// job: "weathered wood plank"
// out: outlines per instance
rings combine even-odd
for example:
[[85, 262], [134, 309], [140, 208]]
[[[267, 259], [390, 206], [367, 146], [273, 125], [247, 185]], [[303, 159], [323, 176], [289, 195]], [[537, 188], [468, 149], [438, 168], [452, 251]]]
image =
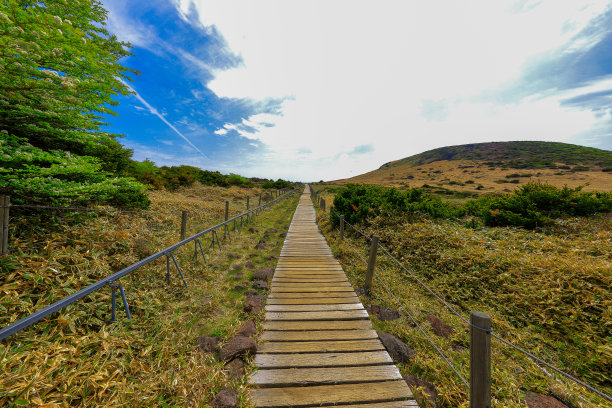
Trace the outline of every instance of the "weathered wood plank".
[[266, 305], [265, 310], [273, 312], [284, 312], [311, 311], [311, 312], [316, 311], [344, 310], [363, 310], [364, 308], [361, 303], [353, 303], [349, 304], [323, 304], [301, 305]]
[[258, 348], [258, 352], [263, 353], [305, 353], [338, 352], [371, 351], [386, 350], [379, 339], [366, 339], [364, 340], [341, 340], [319, 341], [276, 342], [274, 341], [262, 343]]
[[295, 330], [299, 331], [312, 330], [341, 330], [364, 329], [373, 329], [370, 320], [345, 320], [343, 321], [265, 321], [263, 324], [264, 329], [267, 330], [293, 331]]
[[271, 321], [276, 320], [290, 321], [311, 320], [357, 320], [368, 319], [368, 313], [364, 310], [344, 310], [340, 311], [326, 311], [304, 312], [266, 312], [266, 319]]
[[252, 375], [249, 379], [249, 383], [258, 386], [305, 386], [331, 384], [366, 382], [397, 380], [403, 378], [395, 365], [384, 365], [382, 366], [368, 366], [351, 369], [346, 367], [302, 368], [259, 370]]
[[351, 404], [369, 402], [384, 402], [405, 400], [411, 393], [403, 379], [377, 383], [373, 386], [365, 386], [361, 384], [344, 384], [301, 387], [261, 388], [251, 391], [251, 398], [257, 407], [300, 407], [333, 404]]
[[317, 298], [340, 297], [349, 297], [354, 296], [354, 291], [346, 292], [348, 291], [340, 291], [336, 292], [283, 292], [277, 293], [272, 291], [267, 299], [284, 298]]
[[392, 364], [392, 360], [386, 351], [368, 351], [366, 352], [331, 353], [286, 354], [268, 354], [258, 353], [255, 357], [255, 364], [261, 369], [275, 368], [310, 367], [330, 367], [379, 365], [388, 364]]
[[267, 300], [267, 305], [276, 304], [280, 304], [284, 305], [293, 304], [342, 304], [344, 303], [349, 304], [360, 302], [360, 299], [355, 296], [348, 296], [346, 297], [320, 298], [272, 298]]
[[280, 331], [266, 330], [260, 337], [261, 340], [268, 341], [308, 341], [331, 340], [347, 340], [370, 339], [378, 339], [377, 333], [373, 330], [357, 329], [352, 330], [322, 330], [300, 331]]

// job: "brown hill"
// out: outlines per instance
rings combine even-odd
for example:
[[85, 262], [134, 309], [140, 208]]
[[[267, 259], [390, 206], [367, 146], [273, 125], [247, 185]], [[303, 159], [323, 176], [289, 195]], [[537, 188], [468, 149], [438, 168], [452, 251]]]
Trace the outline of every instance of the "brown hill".
[[333, 181], [337, 184], [354, 183], [373, 184], [399, 187], [403, 186], [418, 187], [425, 185], [435, 188], [474, 193], [511, 191], [518, 185], [537, 180], [558, 186], [578, 187], [582, 185], [586, 191], [612, 191], [612, 152], [604, 150], [562, 143], [548, 142], [494, 142], [445, 147], [429, 151], [385, 164], [378, 169], [352, 178]]

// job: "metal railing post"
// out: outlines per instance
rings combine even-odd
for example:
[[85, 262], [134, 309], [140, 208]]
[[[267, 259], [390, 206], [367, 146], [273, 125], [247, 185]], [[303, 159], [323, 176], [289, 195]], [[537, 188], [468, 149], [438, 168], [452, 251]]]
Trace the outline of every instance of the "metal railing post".
[[483, 313], [476, 311], [470, 311], [470, 321], [471, 325], [470, 330], [471, 335], [470, 344], [470, 408], [491, 408], [491, 338], [490, 334], [491, 324], [491, 320], [489, 316]]
[[180, 239], [181, 241], [185, 239], [186, 237], [187, 223], [188, 211], [184, 210], [183, 209], [181, 216], [181, 224]]
[[344, 238], [344, 225], [345, 221], [344, 219], [344, 215], [340, 215], [340, 224], [339, 228], [340, 236], [340, 240], [343, 240]]
[[9, 196], [0, 196], [0, 253], [3, 253], [9, 250], [9, 243], [8, 234], [9, 220], [10, 198]]
[[378, 245], [380, 239], [378, 235], [373, 235], [371, 241], [371, 245], [369, 254], [369, 258], [367, 266], [366, 276], [364, 285], [364, 289], [366, 293], [370, 293], [373, 278], [376, 260]]

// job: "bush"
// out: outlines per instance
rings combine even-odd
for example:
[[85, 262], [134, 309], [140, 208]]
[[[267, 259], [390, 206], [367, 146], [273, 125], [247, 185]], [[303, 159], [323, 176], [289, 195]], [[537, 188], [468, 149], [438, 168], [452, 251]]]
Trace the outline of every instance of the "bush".
[[[435, 218], [447, 218], [460, 215], [460, 210], [448, 203], [427, 193], [421, 188], [410, 188], [404, 192], [394, 188], [385, 188], [385, 187], [348, 184], [345, 189], [336, 194], [333, 205], [338, 212], [344, 214], [346, 221], [354, 223], [364, 220], [368, 217], [393, 212], [401, 212], [412, 213], [416, 212], [425, 213]], [[339, 221], [338, 215], [332, 214], [332, 221], [336, 226]]]
[[560, 188], [550, 185], [537, 182], [531, 182], [519, 188], [512, 193], [495, 196], [490, 196], [470, 201], [464, 206], [467, 213], [480, 217], [487, 226], [517, 226], [532, 229], [549, 224], [555, 218], [566, 216], [586, 216], [601, 212], [612, 212], [612, 193], [598, 192], [582, 192], [580, 187], [572, 189], [567, 187]]

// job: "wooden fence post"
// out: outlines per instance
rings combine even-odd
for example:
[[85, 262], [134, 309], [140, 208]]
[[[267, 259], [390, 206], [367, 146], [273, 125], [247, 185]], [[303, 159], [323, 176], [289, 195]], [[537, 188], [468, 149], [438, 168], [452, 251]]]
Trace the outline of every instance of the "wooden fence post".
[[229, 218], [229, 201], [226, 201], [225, 204], [225, 220], [226, 222]]
[[182, 211], [181, 220], [181, 224], [180, 239], [181, 241], [185, 239], [186, 238], [187, 222], [188, 215], [188, 211], [184, 210]]
[[491, 320], [489, 316], [483, 313], [476, 311], [470, 311], [470, 322], [472, 326], [470, 328], [471, 337], [470, 344], [470, 408], [491, 408], [491, 336], [487, 331], [491, 329]]
[[10, 196], [0, 196], [0, 254], [8, 251], [9, 242], [8, 237], [9, 216], [10, 200]]
[[321, 199], [321, 208], [324, 213], [326, 209], [326, 203], [324, 199]]
[[259, 197], [259, 202], [258, 206], [261, 206], [262, 199], [262, 195], [260, 192]]
[[248, 195], [246, 198], [246, 209], [248, 212], [249, 208], [249, 204], [250, 204], [249, 202], [250, 198]]
[[369, 254], [369, 258], [367, 266], [366, 276], [364, 286], [365, 292], [369, 293], [371, 288], [374, 272], [377, 253], [378, 246], [380, 237], [376, 235], [372, 236], [371, 246]]
[[340, 235], [340, 240], [343, 240], [344, 238], [344, 225], [345, 221], [344, 219], [344, 215], [340, 215], [340, 225], [339, 229]]

